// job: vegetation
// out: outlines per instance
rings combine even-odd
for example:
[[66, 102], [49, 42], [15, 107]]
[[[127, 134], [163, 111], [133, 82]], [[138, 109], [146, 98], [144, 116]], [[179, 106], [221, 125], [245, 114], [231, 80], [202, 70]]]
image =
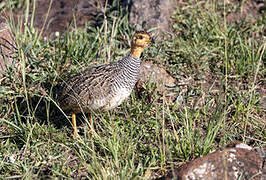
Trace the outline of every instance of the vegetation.
[[[104, 63], [119, 59], [129, 53], [130, 39], [135, 29], [129, 25], [128, 16], [119, 10], [113, 10], [111, 15], [103, 19], [102, 26], [93, 27], [88, 23], [85, 29], [77, 29], [74, 23], [69, 32], [50, 39], [41, 37], [43, 29], [39, 30], [35, 29], [33, 25], [34, 13], [31, 17], [28, 10], [30, 1], [26, 1], [24, 19], [15, 24], [12, 16], [7, 20], [11, 26], [18, 46], [17, 59], [21, 66], [20, 72], [14, 73], [12, 66], [8, 71], [7, 76], [1, 81], [0, 92], [1, 99], [0, 116], [0, 178], [23, 178], [27, 179], [52, 178], [79, 178], [84, 177], [96, 179], [140, 179], [160, 176], [184, 163], [224, 147], [231, 142], [240, 141], [252, 146], [265, 146], [265, 108], [262, 104], [262, 95], [260, 89], [265, 88], [265, 61], [265, 38], [263, 34], [265, 30], [265, 16], [254, 17], [254, 22], [245, 21], [230, 23], [222, 15], [237, 9], [223, 4], [201, 3], [188, 3], [185, 8], [178, 8], [172, 16], [174, 22], [173, 33], [166, 34], [165, 38], [148, 49], [143, 55], [143, 59], [159, 63], [182, 85], [171, 89], [172, 93], [178, 98], [173, 102], [169, 102], [166, 97], [170, 94], [165, 93], [161, 96], [154, 91], [155, 85], [151, 83], [146, 85], [141, 95], [136, 90], [131, 94], [130, 98], [112, 112], [93, 112], [94, 128], [97, 134], [92, 135], [89, 131], [88, 114], [79, 114], [79, 137], [74, 139], [72, 135], [71, 118], [67, 112], [63, 112], [56, 100], [56, 93], [58, 85], [67, 77], [74, 73], [79, 72], [91, 65]], [[5, 5], [6, 9], [14, 10], [12, 5]], [[23, 4], [13, 1], [16, 6]]]

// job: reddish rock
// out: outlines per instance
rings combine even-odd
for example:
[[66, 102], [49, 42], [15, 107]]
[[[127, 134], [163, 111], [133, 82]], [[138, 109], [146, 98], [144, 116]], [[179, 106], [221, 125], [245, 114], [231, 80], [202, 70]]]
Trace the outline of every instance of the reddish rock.
[[[174, 91], [173, 93], [173, 87], [176, 87], [177, 85], [176, 79], [175, 79], [164, 70], [165, 69], [156, 64], [151, 63], [153, 62], [142, 61], [141, 66], [139, 81], [138, 81], [136, 86], [137, 88], [137, 95], [140, 97], [144, 97], [144, 96], [148, 99], [146, 99], [149, 103], [154, 102], [159, 102], [162, 100], [166, 100], [166, 102], [172, 102], [176, 99], [177, 95]], [[156, 100], [155, 96], [159, 98]], [[149, 88], [146, 87], [151, 87]]]
[[[75, 26], [75, 25], [79, 28], [83, 28], [87, 22], [93, 25], [96, 23], [97, 14], [101, 13], [99, 7], [104, 6], [105, 0], [70, 0], [72, 1], [66, 0], [58, 0], [53, 2], [50, 12], [48, 16], [47, 22], [44, 29], [44, 35], [50, 35], [50, 33], [58, 32], [63, 33], [67, 31], [70, 25]], [[46, 0], [39, 0], [37, 3], [35, 18], [35, 23], [34, 21], [35, 26], [39, 29], [43, 26], [49, 4]], [[75, 21], [73, 20], [75, 16]]]
[[11, 30], [8, 25], [9, 24], [4, 23], [0, 23], [0, 78], [2, 77], [7, 68], [13, 65], [16, 66], [15, 60], [15, 51], [17, 50], [13, 35]]
[[[102, 19], [106, 0], [59, 0], [53, 1], [49, 12], [48, 17], [47, 15], [50, 3], [50, 1], [44, 0], [38, 0], [36, 3], [36, 7], [34, 17], [34, 27], [40, 30], [44, 27], [43, 36], [49, 36], [54, 34], [54, 32], [58, 32], [63, 33], [67, 31], [70, 26], [75, 26], [79, 28], [84, 28], [86, 22], [94, 26], [101, 25], [103, 24], [98, 24], [103, 21], [98, 18]], [[130, 23], [133, 25], [138, 25], [139, 30], [154, 28], [159, 28], [155, 30], [160, 33], [163, 32], [167, 32], [171, 31], [171, 16], [174, 11], [177, 7], [177, 0], [165, 0], [161, 1], [147, 0], [144, 1], [140, 0], [133, 0], [129, 2], [128, 0], [124, 0], [119, 3], [124, 8], [124, 12], [128, 12], [130, 15]], [[24, 19], [25, 9], [15, 9], [14, 14], [16, 19]], [[9, 16], [9, 9], [0, 15]], [[114, 3], [118, 3], [113, 1], [108, 1], [110, 7]], [[31, 6], [30, 11], [30, 15], [33, 11]], [[111, 10], [106, 13], [112, 13], [112, 10]], [[46, 15], [47, 16], [47, 20], [45, 24]], [[29, 19], [32, 17], [29, 15]], [[119, 8], [117, 7], [113, 9]]]
[[[177, 83], [175, 79], [166, 72], [163, 68], [158, 66], [157, 64], [153, 64], [152, 62], [143, 61], [141, 64], [141, 68], [139, 80], [137, 83], [137, 86], [139, 94], [142, 94], [145, 90], [148, 84], [150, 83], [154, 84], [153, 89], [154, 87], [153, 92], [156, 92], [157, 95], [165, 95], [165, 97], [168, 102], [172, 102], [176, 97], [176, 94], [172, 93], [171, 87], [175, 87]], [[152, 94], [148, 94], [149, 100], [152, 100]]]
[[[171, 179], [194, 180], [198, 179], [211, 180], [215, 179], [218, 180], [222, 180], [226, 179], [230, 180], [239, 179], [244, 179], [261, 180], [265, 175], [265, 165], [263, 166], [265, 159], [265, 154], [259, 152], [244, 144], [240, 143], [235, 145], [235, 147], [230, 148], [226, 148], [223, 150], [219, 150], [205, 156], [201, 158], [198, 158], [182, 166], [173, 172], [171, 176], [162, 178], [160, 179]], [[265, 153], [266, 148], [260, 151]]]
[[227, 22], [230, 24], [233, 23], [240, 23], [244, 21], [254, 22], [256, 21], [254, 17], [258, 18], [257, 17], [262, 15], [266, 8], [266, 2], [264, 2], [260, 0], [255, 0], [243, 2], [238, 0], [235, 0], [231, 1], [227, 1], [226, 3], [227, 7], [229, 5], [236, 5], [242, 8], [240, 8], [235, 11], [229, 11], [226, 15]]
[[[48, 36], [57, 32], [64, 33], [71, 26], [76, 26], [79, 28], [84, 28], [86, 22], [93, 26], [100, 25], [99, 17], [102, 18], [104, 8], [106, 0], [54, 0], [53, 2], [45, 26], [44, 24], [49, 6], [50, 1], [44, 0], [37, 0], [34, 18], [34, 26], [40, 30], [44, 26], [44, 31], [42, 35]], [[170, 0], [130, 0], [123, 0], [118, 4], [122, 5], [124, 12], [129, 13], [130, 22], [133, 26], [137, 25], [138, 30], [154, 28], [155, 31], [159, 33], [172, 31], [172, 23], [171, 16], [177, 8], [185, 8], [193, 4], [186, 1]], [[231, 1], [226, 1], [226, 5], [233, 5], [237, 4], [241, 7], [232, 12], [231, 11], [226, 14], [227, 22], [241, 22], [247, 18], [251, 18], [254, 22], [254, 17], [260, 16], [265, 11], [266, 3], [259, 0], [242, 2], [238, 0], [233, 0]], [[25, 9], [14, 9], [13, 15], [15, 16], [14, 19], [24, 19]], [[3, 12], [1, 12], [0, 18], [9, 16], [9, 9], [7, 9]], [[109, 0], [108, 2], [110, 6], [116, 2]], [[111, 10], [107, 12], [107, 16], [113, 12]], [[30, 16], [32, 12], [32, 6], [30, 9]], [[220, 1], [214, 2], [219, 3]]]
[[[71, 31], [71, 28], [68, 27], [74, 27], [83, 28], [85, 27], [85, 23], [89, 23], [93, 26], [97, 24], [97, 17], [102, 14], [102, 10], [105, 4], [105, 0], [57, 0], [52, 1], [52, 4], [48, 16], [47, 15], [49, 7], [51, 1], [43, 0], [37, 0], [36, 3], [36, 7], [34, 17], [34, 27], [40, 31], [43, 27], [43, 36], [54, 36], [55, 32], [64, 33], [67, 31]], [[24, 19], [25, 11], [24, 9], [15, 9], [13, 13], [15, 21], [18, 21], [18, 19]], [[9, 17], [9, 10], [5, 10], [7, 11], [1, 12], [1, 16]], [[29, 18], [30, 20], [33, 11], [32, 6], [30, 9], [30, 14]], [[46, 15], [47, 16], [47, 20], [45, 24]]]
[[176, 84], [176, 80], [172, 77], [162, 68], [157, 65], [152, 63], [152, 62], [143, 61], [141, 64], [140, 78], [137, 84], [138, 87], [142, 87], [144, 83], [148, 83], [149, 81], [157, 84], [157, 89], [158, 91], [162, 91], [164, 90], [166, 86], [175, 86]]

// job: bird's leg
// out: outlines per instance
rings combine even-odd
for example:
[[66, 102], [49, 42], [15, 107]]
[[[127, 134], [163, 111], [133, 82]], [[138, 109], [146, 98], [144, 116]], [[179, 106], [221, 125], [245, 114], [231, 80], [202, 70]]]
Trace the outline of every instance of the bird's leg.
[[93, 124], [92, 113], [90, 112], [89, 120], [90, 126], [90, 127], [93, 131]]
[[90, 133], [88, 134], [94, 135], [92, 136], [97, 135], [95, 131], [94, 132], [93, 121], [92, 114], [90, 111], [89, 116], [89, 128], [90, 128], [88, 132]]
[[76, 117], [75, 113], [72, 113], [72, 125], [74, 129], [73, 136], [73, 137], [77, 137], [78, 133], [77, 132]]
[[93, 127], [93, 123], [92, 114], [90, 111], [89, 116], [89, 126], [90, 130], [89, 128], [89, 133], [93, 134], [93, 130], [94, 132]]

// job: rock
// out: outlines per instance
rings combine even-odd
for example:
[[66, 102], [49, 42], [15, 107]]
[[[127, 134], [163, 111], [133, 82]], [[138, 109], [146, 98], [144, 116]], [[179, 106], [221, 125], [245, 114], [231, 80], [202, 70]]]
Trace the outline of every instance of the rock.
[[[43, 27], [43, 31], [42, 35], [45, 37], [46, 35], [49, 39], [50, 36], [54, 37], [56, 32], [60, 34], [70, 31], [69, 27], [73, 27], [84, 28], [86, 23], [90, 23], [93, 27], [98, 23], [97, 18], [101, 13], [102, 15], [101, 7], [104, 7], [105, 3], [105, 0], [57, 0], [52, 2], [51, 8], [47, 18], [46, 24], [44, 25], [46, 17], [48, 12], [50, 1], [44, 0], [37, 0], [36, 3], [36, 7], [34, 17], [34, 27], [40, 31]], [[25, 16], [25, 11], [22, 7], [22, 9], [15, 9], [13, 13], [14, 18], [16, 23], [20, 19], [25, 19], [24, 14]], [[7, 11], [1, 13], [1, 16], [9, 16], [9, 10], [5, 10]], [[31, 7], [30, 12], [29, 21], [30, 23], [32, 9]]]
[[[36, 3], [36, 7], [34, 17], [34, 27], [40, 30], [44, 27], [43, 36], [47, 36], [54, 35], [55, 32], [64, 33], [68, 30], [69, 26], [75, 26], [79, 28], [84, 28], [87, 22], [94, 26], [101, 26], [102, 20], [97, 19], [100, 17], [103, 18], [103, 12], [106, 0], [61, 0], [53, 1], [47, 19], [46, 24], [44, 25], [47, 14], [48, 12], [50, 2], [46, 0], [38, 0]], [[130, 24], [134, 25], [138, 25], [138, 30], [148, 29], [153, 28], [158, 28], [158, 33], [165, 32], [170, 32], [172, 28], [171, 27], [171, 16], [174, 11], [177, 7], [177, 0], [162, 0], [164, 1], [156, 0], [157, 1], [151, 0], [133, 0], [129, 2], [128, 0], [124, 0], [119, 3], [123, 7], [124, 11], [130, 14]], [[14, 19], [24, 19], [24, 9], [16, 9], [13, 13], [15, 15]], [[118, 2], [111, 1], [107, 1], [112, 8], [107, 12], [107, 16], [112, 13], [113, 10], [117, 10], [118, 7], [114, 7], [113, 8], [113, 4]], [[5, 13], [1, 13], [1, 15], [5, 14], [9, 14], [8, 9]], [[33, 11], [30, 9], [30, 13]], [[31, 17], [29, 15], [29, 20]]]
[[155, 92], [160, 95], [163, 95], [163, 93], [166, 95], [169, 101], [172, 101], [174, 97], [169, 95], [171, 90], [170, 91], [170, 87], [175, 87], [177, 84], [176, 79], [175, 79], [166, 72], [163, 68], [158, 66], [158, 65], [151, 63], [153, 62], [142, 61], [141, 66], [141, 68], [139, 80], [137, 83], [137, 87], [139, 90], [144, 89], [145, 89], [145, 86], [149, 83], [153, 83], [156, 85], [154, 91]]
[[[69, 30], [69, 26], [76, 26], [79, 28], [85, 28], [85, 23], [89, 22], [93, 26], [102, 25], [98, 18], [102, 18], [103, 11], [106, 0], [58, 0], [53, 2], [47, 21], [44, 28], [43, 36], [49, 36], [54, 34], [55, 32], [64, 33]], [[125, 12], [129, 14], [131, 25], [137, 25], [137, 30], [146, 30], [152, 28], [159, 28], [155, 31], [158, 33], [167, 32], [172, 32], [172, 23], [171, 16], [176, 8], [185, 8], [192, 5], [193, 3], [185, 1], [171, 0], [123, 0], [119, 2]], [[252, 20], [254, 17], [261, 16], [265, 11], [266, 7], [265, 2], [259, 0], [253, 1], [247, 1], [244, 3], [238, 0], [232, 0], [230, 1], [226, 1], [226, 5], [233, 5], [237, 4], [242, 8], [237, 8], [236, 11], [231, 11], [226, 14], [227, 22], [242, 22], [248, 15]], [[34, 23], [34, 27], [40, 30], [43, 26], [47, 13], [50, 1], [44, 0], [38, 0], [36, 4]], [[14, 9], [13, 13], [15, 21], [24, 19], [25, 9]], [[112, 13], [112, 10], [116, 10], [119, 8], [112, 5], [115, 3], [119, 3], [111, 0], [107, 2], [112, 8], [107, 12], [107, 16]], [[9, 13], [9, 9], [8, 9], [1, 13], [0, 19], [5, 16], [6, 17], [10, 16]], [[30, 7], [30, 13], [33, 11]], [[218, 1], [214, 3], [221, 2]]]
[[139, 86], [137, 87], [142, 87], [143, 83], [148, 83], [150, 80], [152, 83], [156, 83], [158, 85], [157, 87], [158, 89], [156, 90], [163, 91], [165, 88], [165, 86], [175, 86], [176, 84], [176, 80], [172, 77], [162, 68], [157, 65], [147, 61], [142, 61], [141, 65], [140, 78], [137, 84]]
[[[52, 33], [57, 32], [64, 33], [72, 22], [72, 26], [74, 22], [73, 16], [75, 16], [75, 21], [78, 28], [84, 28], [85, 23], [89, 22], [93, 26], [99, 25], [97, 18], [101, 15], [105, 5], [105, 0], [75, 0], [71, 1], [67, 0], [59, 0], [53, 2], [47, 21], [48, 22], [45, 26], [45, 30], [43, 35], [49, 35]], [[161, 1], [157, 0], [147, 0], [143, 1], [139, 0], [134, 0], [130, 3], [128, 3], [128, 0], [124, 0], [121, 4], [124, 4], [124, 9], [126, 12], [127, 6], [130, 12], [130, 23], [134, 25], [138, 25], [138, 30], [148, 29], [153, 28], [158, 28], [159, 33], [163, 32], [167, 32], [171, 31], [171, 19], [170, 17], [177, 6], [176, 0], [165, 0]], [[46, 0], [39, 0], [37, 3], [34, 25], [39, 29], [42, 29], [49, 5]], [[109, 5], [113, 3], [113, 1], [108, 1]]]
[[100, 9], [100, 8], [105, 6], [105, 1], [107, 0], [91, 0], [89, 1], [85, 0], [81, 0], [83, 1], [79, 1], [76, 8], [77, 24], [78, 27], [84, 27], [87, 22], [91, 23], [93, 25], [97, 25], [97, 16], [100, 16], [98, 15], [103, 13], [102, 12]]
[[170, 176], [161, 178], [162, 179], [172, 179], [193, 180], [199, 179], [210, 180], [214, 179], [219, 180], [228, 179], [232, 180], [237, 179], [248, 179], [259, 180], [265, 177], [265, 173], [264, 156], [263, 152], [265, 152], [266, 148], [258, 150], [254, 149], [247, 145], [242, 143], [234, 144], [234, 147], [228, 147], [223, 150], [218, 150], [201, 158], [198, 158], [182, 166], [176, 170]]
[[[74, 26], [74, 17], [76, 18], [75, 25], [80, 28], [84, 28], [86, 22], [90, 22], [93, 26], [96, 22], [96, 17], [100, 12], [98, 8], [100, 1], [104, 6], [104, 0], [99, 1], [95, 0], [85, 1], [87, 0], [75, 0], [71, 1], [67, 0], [59, 0], [57, 1], [53, 1], [49, 15], [44, 30], [44, 35], [47, 36], [56, 32], [63, 33], [67, 31], [70, 25]], [[35, 18], [35, 23], [34, 21], [35, 26], [39, 29], [43, 26], [49, 4], [46, 0], [39, 0], [37, 3]]]
[[16, 46], [14, 39], [14, 37], [10, 28], [7, 23], [0, 23], [0, 78], [3, 77], [4, 74], [7, 68], [13, 65], [16, 67], [17, 65], [15, 61], [15, 53], [17, 49]]
[[130, 14], [129, 19], [130, 17], [130, 23], [133, 25], [137, 25], [137, 29], [140, 30], [144, 29], [146, 30], [152, 28], [159, 28], [156, 30], [158, 33], [167, 32], [171, 32], [172, 27], [171, 25], [172, 23], [170, 18], [172, 14], [177, 7], [177, 1], [175, 0], [162, 0], [164, 1], [156, 0], [132, 0], [132, 2], [130, 6], [129, 7]]
[[243, 21], [252, 22], [254, 23], [256, 20], [254, 17], [258, 18], [257, 17], [262, 15], [265, 10], [266, 6], [266, 2], [261, 1], [259, 0], [247, 1], [243, 3], [242, 1], [235, 0], [231, 0], [226, 3], [226, 5], [237, 5], [239, 8], [234, 11], [231, 12], [231, 11], [226, 14], [227, 23], [229, 24], [236, 23], [242, 23]]

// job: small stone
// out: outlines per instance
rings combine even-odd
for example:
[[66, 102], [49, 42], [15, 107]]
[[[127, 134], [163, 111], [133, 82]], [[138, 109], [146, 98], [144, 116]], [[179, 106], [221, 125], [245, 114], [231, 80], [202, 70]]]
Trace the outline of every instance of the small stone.
[[9, 158], [10, 163], [13, 163], [11, 164], [15, 163], [16, 158], [14, 157], [16, 157], [13, 153]]

